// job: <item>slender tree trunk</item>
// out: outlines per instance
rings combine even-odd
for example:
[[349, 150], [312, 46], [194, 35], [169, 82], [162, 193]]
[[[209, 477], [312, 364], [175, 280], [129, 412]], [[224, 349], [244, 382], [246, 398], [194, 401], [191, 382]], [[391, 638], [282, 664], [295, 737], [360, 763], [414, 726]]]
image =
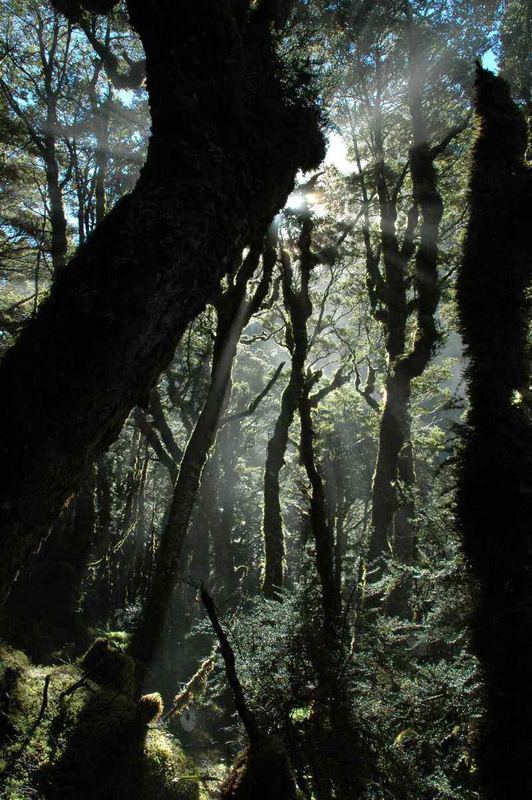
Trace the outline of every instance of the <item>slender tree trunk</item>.
[[527, 298], [532, 266], [530, 223], [532, 216], [532, 170], [524, 164], [528, 133], [523, 115], [513, 102], [506, 82], [478, 66], [476, 85], [476, 107], [480, 122], [474, 149], [470, 182], [470, 217], [457, 284], [457, 295], [461, 326], [469, 362], [467, 372], [470, 406], [461, 454], [457, 511], [466, 553], [478, 585], [478, 600], [473, 622], [473, 643], [484, 671], [486, 708], [478, 754], [479, 772], [483, 798], [528, 797], [532, 791], [532, 699], [532, 556], [531, 537], [532, 501], [532, 422], [525, 398], [530, 376], [527, 343], [529, 302]]
[[[56, 152], [55, 134], [47, 134], [44, 138], [44, 157], [49, 207], [51, 234], [51, 247], [52, 271], [54, 280], [65, 267], [67, 250], [67, 223], [64, 210], [62, 190], [59, 178], [59, 170]], [[54, 112], [52, 116], [57, 124]]]
[[93, 112], [95, 116], [94, 121], [97, 145], [95, 155], [95, 176], [94, 187], [95, 209], [95, 216], [96, 226], [101, 223], [106, 213], [106, 182], [109, 159], [109, 113], [104, 106], [95, 104]]
[[[390, 368], [386, 383], [386, 396], [379, 433], [379, 448], [373, 484], [373, 506], [372, 511], [373, 533], [369, 555], [373, 560], [392, 548], [397, 558], [407, 565], [411, 564], [415, 551], [415, 533], [412, 526], [413, 506], [412, 492], [415, 479], [410, 431], [410, 401], [412, 380], [422, 374], [430, 360], [438, 339], [435, 316], [439, 300], [438, 269], [438, 238], [443, 209], [442, 199], [438, 190], [434, 156], [430, 148], [422, 101], [422, 84], [425, 72], [419, 61], [424, 57], [420, 50], [417, 32], [411, 24], [410, 35], [409, 106], [412, 121], [413, 143], [410, 151], [409, 164], [413, 190], [413, 202], [402, 247], [397, 248], [395, 230], [395, 206], [391, 211], [383, 201], [389, 196], [383, 187], [379, 192], [382, 206], [386, 213], [381, 223], [387, 294], [387, 346]], [[414, 280], [416, 295], [416, 334], [414, 344], [410, 351], [406, 351], [405, 333], [408, 316], [406, 300], [406, 270], [408, 262], [415, 251]], [[407, 498], [402, 502], [397, 489], [398, 482], [403, 482]], [[419, 243], [415, 246], [414, 233], [419, 223]], [[389, 253], [387, 258], [386, 236], [393, 240], [388, 246]]]
[[153, 657], [163, 631], [169, 602], [174, 586], [184, 543], [201, 478], [202, 471], [215, 440], [220, 420], [227, 406], [231, 391], [231, 374], [239, 340], [243, 329], [265, 298], [271, 277], [275, 258], [275, 247], [267, 245], [263, 257], [263, 275], [251, 300], [246, 299], [247, 286], [259, 262], [260, 250], [253, 246], [238, 271], [235, 281], [217, 302], [217, 327], [213, 353], [211, 380], [206, 400], [195, 427], [184, 451], [167, 518], [157, 554], [154, 574], [140, 624], [132, 642], [131, 651], [143, 664], [149, 664]]
[[45, 91], [46, 119], [41, 148], [45, 169], [49, 207], [49, 213], [51, 232], [51, 245], [52, 273], [54, 280], [65, 267], [68, 244], [67, 237], [67, 223], [64, 209], [62, 188], [57, 153], [57, 133], [58, 129], [57, 104], [57, 91], [53, 85], [53, 75], [57, 68], [56, 62], [57, 54], [57, 36], [59, 32], [60, 23], [58, 17], [54, 21], [54, 32], [53, 43], [50, 51], [46, 53], [42, 37], [42, 28], [39, 24], [39, 39]]
[[[106, 103], [99, 103], [96, 88], [99, 76], [103, 66], [102, 61], [95, 66], [93, 77], [89, 89], [89, 97], [92, 109], [94, 130], [96, 140], [94, 176], [95, 223], [99, 226], [106, 213], [106, 182], [109, 159], [109, 128], [110, 114]], [[110, 27], [108, 23], [105, 38], [105, 46], [110, 47]], [[107, 94], [107, 103], [112, 100], [112, 90], [109, 83]]]
[[[128, 11], [145, 48], [147, 81], [152, 115], [152, 129], [147, 158], [135, 189], [112, 209], [56, 280], [50, 295], [0, 365], [0, 544], [3, 558], [0, 567], [0, 599], [4, 599], [20, 567], [42, 540], [67, 497], [78, 487], [91, 462], [116, 436], [133, 405], [142, 401], [171, 357], [184, 328], [201, 311], [244, 246], [256, 240], [285, 201], [298, 169], [316, 166], [324, 154], [316, 109], [285, 100], [265, 4], [248, 18], [234, 12], [234, 4], [196, 0], [193, 8], [180, 2], [158, 4], [148, 15], [141, 0], [128, 0]], [[196, 483], [200, 472], [195, 465], [190, 488]]]
[[[289, 431], [300, 402], [305, 382], [304, 368], [308, 347], [307, 322], [312, 312], [307, 289], [311, 265], [301, 263], [301, 277], [302, 285], [299, 291], [294, 289], [291, 262], [288, 253], [283, 252], [281, 256], [283, 273], [282, 277], [284, 300], [290, 314], [290, 324], [287, 330], [287, 346], [291, 354], [291, 371], [289, 381], [282, 394], [280, 412], [276, 422], [273, 434], [268, 443], [264, 476], [264, 497], [263, 534], [265, 553], [265, 563], [262, 589], [267, 598], [277, 598], [279, 589], [284, 585], [284, 561], [285, 549], [280, 497], [280, 474], [284, 463]], [[309, 217], [304, 223], [306, 236], [309, 240], [309, 249], [312, 224]]]
[[311, 404], [309, 396], [310, 387], [307, 381], [299, 405], [301, 425], [301, 458], [311, 485], [311, 499], [310, 510], [311, 526], [315, 544], [317, 572], [320, 580], [325, 627], [326, 633], [333, 641], [338, 628], [341, 603], [335, 571], [335, 557], [334, 534], [327, 508], [323, 480], [316, 463], [314, 448], [314, 432], [311, 413]]

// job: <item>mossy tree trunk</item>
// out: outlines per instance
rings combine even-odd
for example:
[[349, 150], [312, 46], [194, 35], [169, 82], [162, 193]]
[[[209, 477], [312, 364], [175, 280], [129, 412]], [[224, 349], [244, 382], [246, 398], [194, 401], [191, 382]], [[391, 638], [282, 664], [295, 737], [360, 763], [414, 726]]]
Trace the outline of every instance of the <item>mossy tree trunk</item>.
[[316, 565], [321, 587], [323, 610], [326, 630], [333, 631], [338, 628], [341, 604], [335, 569], [335, 548], [334, 531], [327, 507], [324, 483], [316, 461], [314, 444], [315, 436], [311, 411], [313, 404], [309, 394], [310, 388], [308, 383], [303, 392], [299, 405], [301, 425], [301, 459], [307, 473], [311, 488], [310, 518], [316, 553]]
[[466, 553], [478, 585], [478, 599], [473, 621], [473, 642], [484, 672], [486, 710], [481, 730], [478, 757], [482, 793], [486, 800], [529, 796], [532, 790], [532, 704], [529, 693], [532, 682], [532, 545], [530, 521], [532, 517], [532, 423], [526, 393], [531, 372], [527, 354], [528, 310], [527, 292], [532, 270], [530, 223], [532, 216], [532, 170], [524, 164], [528, 135], [524, 118], [512, 99], [505, 81], [478, 66], [476, 85], [476, 106], [479, 128], [474, 150], [470, 180], [470, 216], [457, 285], [457, 295], [461, 328], [469, 361], [467, 373], [470, 406], [460, 459], [457, 511]]
[[[280, 590], [284, 584], [284, 563], [285, 549], [280, 497], [280, 475], [284, 462], [290, 427], [298, 409], [304, 386], [305, 378], [304, 370], [308, 347], [307, 322], [312, 312], [312, 308], [308, 295], [308, 283], [312, 264], [301, 262], [301, 287], [298, 291], [294, 285], [291, 260], [288, 252], [282, 251], [281, 258], [283, 294], [285, 305], [289, 309], [290, 321], [286, 331], [286, 343], [291, 356], [291, 369], [289, 381], [282, 394], [280, 412], [275, 424], [274, 431], [268, 443], [264, 476], [264, 494], [263, 535], [265, 559], [262, 589], [267, 598], [278, 598]], [[310, 217], [303, 224], [307, 226], [309, 236], [312, 229]]]
[[[381, 214], [381, 241], [383, 275], [375, 263], [375, 255], [368, 243], [368, 282], [375, 312], [384, 324], [389, 368], [386, 380], [386, 397], [380, 422], [378, 454], [373, 483], [372, 521], [373, 529], [369, 552], [369, 559], [375, 559], [392, 550], [402, 564], [411, 565], [415, 557], [415, 535], [411, 521], [413, 510], [412, 495], [415, 479], [411, 438], [410, 404], [412, 380], [424, 372], [438, 340], [435, 317], [439, 299], [438, 266], [438, 238], [443, 206], [437, 183], [437, 174], [434, 162], [444, 146], [431, 147], [423, 105], [423, 82], [425, 73], [415, 27], [410, 23], [409, 107], [412, 129], [412, 145], [409, 156], [409, 166], [413, 195], [406, 228], [401, 243], [396, 229], [397, 211], [397, 192], [390, 189], [386, 176], [381, 126], [377, 115], [376, 139], [378, 156], [377, 189]], [[413, 345], [409, 350], [406, 338], [408, 319], [414, 310], [416, 317], [416, 333]], [[413, 257], [415, 300], [411, 304], [407, 295], [409, 263]], [[391, 600], [388, 609], [391, 613], [404, 613], [406, 598]], [[404, 489], [404, 499], [399, 495], [398, 486], [402, 482]], [[446, 136], [445, 147], [451, 139]]]
[[[308, 169], [320, 162], [324, 152], [316, 108], [311, 104], [288, 97], [273, 43], [272, 26], [280, 26], [290, 4], [261, 3], [250, 10], [246, 3], [164, 2], [152, 7], [149, 14], [141, 0], [128, 0], [129, 19], [144, 44], [152, 126], [147, 158], [134, 191], [117, 203], [55, 281], [50, 295], [0, 365], [0, 524], [1, 536], [0, 597], [3, 601], [20, 567], [40, 544], [67, 497], [77, 489], [94, 458], [113, 441], [132, 407], [144, 402], [159, 373], [166, 366], [184, 329], [215, 294], [221, 277], [231, 269], [243, 247], [257, 240], [286, 199], [298, 168]], [[115, 3], [78, 3], [73, 0], [56, 1], [75, 18], [82, 6], [110, 10]]]
[[17, 582], [6, 606], [4, 634], [15, 645], [22, 647], [36, 660], [47, 660], [54, 650], [70, 644], [84, 644], [82, 628], [76, 625], [76, 613], [80, 607], [83, 581], [86, 574], [88, 558], [94, 543], [96, 526], [95, 485], [94, 475], [90, 474], [85, 480], [81, 488], [57, 521], [42, 548], [31, 560]]

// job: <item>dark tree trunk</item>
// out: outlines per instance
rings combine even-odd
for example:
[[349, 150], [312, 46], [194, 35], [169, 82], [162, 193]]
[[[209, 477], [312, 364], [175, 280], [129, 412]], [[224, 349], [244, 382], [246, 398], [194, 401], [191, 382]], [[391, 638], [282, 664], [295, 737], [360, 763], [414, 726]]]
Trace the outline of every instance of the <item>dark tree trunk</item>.
[[371, 560], [379, 558], [384, 553], [391, 553], [391, 529], [394, 516], [399, 506], [396, 487], [400, 454], [410, 429], [409, 412], [410, 388], [410, 380], [402, 371], [396, 370], [386, 379], [386, 398], [380, 423], [379, 436], [379, 446], [373, 482], [372, 522], [373, 528], [368, 556]]
[[[57, 154], [57, 132], [58, 128], [57, 105], [57, 93], [53, 86], [53, 75], [56, 68], [56, 44], [52, 45], [51, 51], [46, 55], [42, 40], [42, 31], [39, 32], [45, 91], [46, 115], [46, 125], [40, 148], [45, 168], [46, 181], [49, 204], [49, 214], [51, 233], [51, 244], [50, 251], [52, 263], [52, 273], [54, 280], [65, 266], [68, 246], [67, 235], [67, 223], [64, 209], [62, 185], [60, 181], [59, 166]], [[59, 29], [59, 22], [57, 18], [54, 25], [56, 35]]]
[[[108, 105], [112, 99], [111, 84], [108, 80], [107, 95], [106, 100], [100, 104], [98, 98], [96, 88], [103, 66], [103, 61], [98, 61], [95, 66], [92, 79], [88, 89], [93, 118], [94, 133], [96, 140], [94, 172], [94, 218], [96, 225], [100, 224], [106, 213], [106, 181], [109, 162], [109, 133], [110, 113]], [[110, 24], [108, 23], [106, 28], [105, 39], [105, 47], [110, 48]]]
[[209, 583], [211, 546], [213, 535], [213, 521], [216, 511], [217, 499], [218, 477], [216, 469], [218, 462], [211, 457], [203, 470], [198, 495], [198, 500], [194, 518], [192, 522], [190, 539], [194, 542], [191, 555], [189, 571], [189, 576], [192, 582], [196, 585]]
[[301, 428], [301, 459], [307, 473], [311, 488], [310, 519], [316, 554], [316, 565], [321, 587], [322, 601], [326, 636], [333, 642], [336, 638], [336, 633], [338, 629], [341, 604], [335, 569], [335, 551], [334, 532], [328, 512], [323, 480], [316, 463], [314, 448], [314, 432], [311, 412], [312, 404], [309, 394], [311, 381], [307, 381], [299, 405]]
[[[215, 294], [221, 276], [230, 269], [244, 246], [258, 239], [292, 188], [296, 171], [317, 165], [324, 154], [316, 109], [285, 97], [265, 4], [260, 4], [261, 14], [240, 15], [237, 5], [199, 0], [193, 4], [163, 2], [147, 12], [143, 1], [128, 0], [130, 18], [144, 45], [152, 127], [147, 159], [135, 189], [115, 206], [54, 282], [52, 293], [3, 360], [0, 369], [0, 508], [1, 536], [0, 597], [4, 599], [19, 569], [43, 539], [66, 498], [76, 489], [96, 455], [111, 443], [134, 404], [141, 404], [170, 357], [183, 330]], [[200, 470], [193, 466], [187, 495], [198, 479]]]
[[[301, 263], [301, 287], [299, 291], [294, 288], [291, 262], [288, 253], [284, 252], [281, 254], [283, 294], [286, 306], [289, 310], [290, 320], [286, 335], [288, 349], [291, 354], [291, 371], [289, 381], [282, 394], [280, 411], [275, 426], [273, 434], [268, 443], [264, 476], [264, 495], [263, 536], [265, 552], [265, 563], [262, 589], [267, 598], [277, 598], [284, 583], [284, 562], [285, 548], [280, 499], [280, 474], [283, 466], [288, 440], [289, 430], [300, 402], [305, 382], [304, 370], [308, 347], [307, 322], [312, 312], [312, 307], [308, 298], [308, 285], [311, 263]], [[312, 224], [309, 216], [303, 223], [305, 230], [302, 234], [310, 249], [310, 239]]]
[[474, 149], [470, 185], [470, 218], [457, 285], [461, 327], [469, 362], [467, 374], [470, 404], [461, 457], [457, 511], [464, 542], [464, 548], [478, 584], [478, 602], [473, 621], [473, 642], [484, 671], [486, 708], [478, 754], [480, 780], [485, 800], [532, 795], [532, 703], [530, 689], [532, 682], [532, 494], [530, 480], [532, 473], [532, 424], [525, 397], [531, 368], [527, 358], [528, 305], [526, 293], [530, 283], [532, 262], [530, 223], [532, 216], [532, 173], [524, 161], [527, 139], [526, 120], [512, 101], [507, 83], [478, 66], [476, 86], [476, 106], [480, 124]]
[[31, 656], [39, 660], [47, 659], [55, 649], [75, 642], [77, 635], [75, 628], [75, 614], [79, 607], [88, 558], [93, 545], [96, 525], [94, 487], [94, 479], [91, 474], [85, 481], [80, 490], [57, 521], [42, 548], [31, 560], [22, 574], [8, 600], [5, 617], [7, 627], [5, 631], [6, 637], [15, 645], [24, 647]]
[[[391, 201], [383, 173], [378, 182], [379, 199], [382, 211], [381, 234], [384, 268], [384, 290], [380, 290], [386, 311], [387, 349], [389, 361], [389, 372], [386, 382], [386, 398], [380, 424], [378, 457], [374, 476], [372, 517], [373, 529], [369, 555], [372, 560], [392, 549], [397, 559], [406, 565], [412, 564], [415, 552], [415, 533], [412, 526], [414, 475], [412, 447], [410, 439], [410, 400], [412, 380], [422, 374], [430, 360], [438, 339], [435, 316], [439, 300], [438, 268], [438, 238], [443, 206], [437, 183], [437, 173], [434, 165], [435, 153], [430, 148], [422, 101], [422, 84], [424, 72], [420, 65], [420, 54], [417, 30], [411, 25], [410, 34], [409, 102], [413, 137], [409, 160], [413, 192], [413, 201], [402, 245], [398, 245], [395, 223], [396, 213], [395, 203]], [[414, 287], [416, 291], [416, 334], [413, 348], [408, 352], [406, 348], [405, 332], [409, 313], [406, 294], [407, 266], [414, 253]], [[396, 487], [403, 482], [405, 498], [401, 499]], [[419, 241], [416, 247], [415, 232], [419, 226]], [[406, 600], [404, 596], [397, 608], [405, 606]]]
[[96, 564], [96, 576], [89, 589], [84, 606], [84, 616], [90, 624], [105, 621], [110, 611], [110, 602], [112, 587], [110, 565], [111, 552], [110, 551], [112, 524], [112, 480], [110, 466], [106, 456], [100, 456], [96, 465], [96, 483], [95, 487], [96, 509], [95, 534], [96, 546], [91, 555]]
[[56, 153], [55, 136], [47, 134], [44, 138], [44, 158], [48, 194], [51, 234], [51, 245], [50, 250], [52, 262], [52, 269], [53, 277], [56, 278], [65, 266], [67, 250], [67, 224], [64, 210], [62, 190], [59, 178], [59, 170]]

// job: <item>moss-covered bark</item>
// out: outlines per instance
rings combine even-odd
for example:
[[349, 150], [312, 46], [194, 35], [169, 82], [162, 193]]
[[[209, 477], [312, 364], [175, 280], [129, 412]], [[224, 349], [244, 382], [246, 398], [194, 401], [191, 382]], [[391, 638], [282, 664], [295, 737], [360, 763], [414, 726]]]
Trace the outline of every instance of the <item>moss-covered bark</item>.
[[530, 282], [532, 262], [530, 223], [532, 216], [532, 175], [524, 160], [528, 134], [523, 116], [512, 100], [507, 83], [478, 66], [476, 83], [477, 137], [474, 148], [470, 182], [470, 217], [457, 287], [461, 328], [469, 361], [467, 373], [470, 405], [461, 454], [457, 511], [466, 553], [478, 585], [478, 602], [473, 621], [473, 642], [484, 671], [486, 709], [478, 752], [480, 778], [485, 800], [529, 796], [532, 791], [532, 704], [530, 692], [532, 681], [532, 483], [532, 429], [529, 408], [524, 398], [529, 378], [527, 355], [528, 304], [526, 293]]
[[40, 661], [47, 660], [54, 651], [64, 646], [78, 645], [85, 646], [87, 633], [76, 613], [81, 601], [82, 583], [86, 573], [88, 557], [97, 535], [94, 474], [90, 474], [85, 480], [80, 490], [55, 524], [48, 538], [23, 572], [8, 599], [1, 630], [6, 639], [16, 646], [23, 648], [31, 657]]
[[[373, 483], [372, 523], [374, 528], [368, 557], [374, 559], [391, 550], [403, 564], [412, 564], [415, 556], [415, 535], [411, 524], [412, 500], [401, 501], [397, 488], [398, 482], [405, 484], [406, 494], [411, 494], [415, 479], [411, 442], [410, 401], [412, 380], [423, 373], [438, 341], [436, 314], [439, 298], [438, 269], [438, 237], [443, 208], [434, 161], [439, 150], [430, 147], [423, 97], [424, 71], [418, 38], [420, 34], [411, 23], [408, 98], [412, 132], [412, 145], [409, 156], [409, 170], [412, 183], [412, 202], [402, 243], [399, 242], [396, 226], [397, 214], [397, 196], [389, 189], [385, 176], [384, 152], [381, 144], [378, 150], [381, 156], [378, 171], [377, 187], [381, 212], [381, 236], [383, 267], [383, 278], [377, 281], [372, 277], [375, 267], [368, 271], [368, 277], [383, 314], [389, 369], [386, 381], [386, 394], [379, 432], [379, 448]], [[406, 333], [410, 310], [407, 295], [409, 264], [413, 258], [413, 279], [415, 291], [416, 334], [413, 346], [408, 346]], [[388, 611], [404, 612], [406, 605], [404, 596], [398, 603], [392, 602]], [[382, 131], [378, 128], [377, 143], [382, 139]]]
[[[142, 404], [161, 370], [168, 362], [185, 327], [215, 293], [221, 276], [231, 269], [243, 247], [252, 243], [264, 230], [291, 190], [296, 172], [318, 164], [324, 153], [316, 109], [300, 96], [289, 96], [274, 49], [271, 22], [280, 19], [262, 2], [254, 14], [239, 3], [181, 2], [156, 4], [147, 14], [144, 2], [128, 0], [129, 18], [144, 44], [152, 123], [147, 159], [135, 189], [115, 206], [54, 282], [52, 293], [3, 360], [0, 370], [0, 511], [1, 539], [0, 596], [4, 598], [18, 570], [45, 535], [67, 497], [78, 487], [92, 460], [113, 440], [134, 403]], [[66, 1], [58, 4], [74, 12], [79, 4]]]
[[[280, 411], [274, 427], [274, 431], [268, 443], [264, 476], [264, 496], [263, 533], [265, 556], [263, 583], [263, 591], [266, 597], [273, 598], [278, 597], [278, 591], [284, 585], [284, 537], [280, 498], [280, 474], [283, 466], [288, 440], [289, 430], [299, 405], [304, 386], [305, 378], [304, 370], [308, 347], [307, 322], [313, 310], [308, 297], [308, 285], [312, 264], [301, 261], [301, 289], [297, 290], [294, 284], [290, 255], [284, 250], [281, 255], [283, 296], [290, 315], [290, 321], [286, 335], [287, 347], [291, 355], [291, 369], [289, 381], [283, 392]], [[303, 223], [307, 232], [301, 235], [309, 238], [312, 228], [310, 217]], [[310, 249], [310, 238], [308, 244]]]

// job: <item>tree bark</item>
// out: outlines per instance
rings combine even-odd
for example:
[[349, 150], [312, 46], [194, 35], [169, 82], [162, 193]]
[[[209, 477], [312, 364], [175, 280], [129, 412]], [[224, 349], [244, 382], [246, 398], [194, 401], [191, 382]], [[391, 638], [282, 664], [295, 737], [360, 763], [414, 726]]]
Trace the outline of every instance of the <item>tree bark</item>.
[[[383, 299], [386, 310], [387, 346], [389, 372], [386, 382], [386, 398], [380, 424], [378, 457], [374, 476], [372, 517], [373, 535], [370, 543], [369, 558], [374, 559], [392, 549], [403, 564], [411, 564], [415, 553], [415, 535], [411, 521], [413, 510], [412, 494], [415, 479], [410, 434], [410, 401], [412, 380], [422, 374], [430, 360], [438, 339], [435, 316], [439, 300], [438, 269], [438, 238], [443, 209], [442, 199], [438, 190], [434, 156], [430, 148], [423, 106], [422, 84], [424, 72], [420, 65], [421, 56], [417, 32], [411, 24], [410, 31], [409, 106], [412, 123], [413, 143], [408, 157], [413, 190], [413, 201], [402, 246], [398, 247], [395, 229], [395, 204], [390, 205], [389, 194], [385, 184], [379, 190], [379, 200], [384, 213], [381, 221], [385, 292]], [[416, 333], [413, 347], [407, 352], [405, 336], [408, 313], [406, 288], [407, 264], [414, 254], [414, 286], [416, 293]], [[405, 486], [406, 501], [402, 502], [396, 486], [400, 480]], [[416, 246], [414, 234], [419, 225], [419, 241]]]
[[55, 279], [65, 266], [68, 246], [67, 235], [67, 223], [64, 208], [62, 187], [59, 176], [59, 168], [56, 145], [56, 139], [58, 127], [57, 106], [57, 92], [53, 86], [53, 77], [56, 66], [56, 52], [60, 23], [58, 17], [54, 22], [54, 34], [52, 47], [49, 53], [45, 52], [42, 24], [38, 26], [40, 48], [45, 90], [46, 116], [45, 129], [43, 133], [41, 150], [44, 163], [49, 203], [49, 212], [51, 232], [51, 242], [52, 274]]
[[0, 511], [1, 535], [0, 597], [3, 601], [20, 567], [42, 540], [67, 497], [78, 487], [91, 462], [116, 436], [133, 405], [142, 402], [169, 359], [182, 332], [215, 293], [220, 279], [232, 266], [244, 246], [253, 242], [264, 230], [291, 190], [297, 170], [317, 166], [324, 153], [316, 108], [286, 96], [273, 46], [270, 26], [252, 13], [244, 19], [233, 13], [233, 4], [197, 0], [193, 8], [181, 2], [157, 4], [148, 15], [141, 0], [128, 0], [129, 16], [145, 47], [147, 84], [152, 115], [152, 130], [146, 163], [134, 191], [117, 203], [55, 281], [51, 294], [5, 357], [0, 368]]
[[299, 407], [301, 426], [301, 459], [307, 473], [311, 488], [310, 518], [316, 553], [316, 565], [321, 587], [324, 628], [329, 642], [336, 640], [341, 603], [335, 569], [335, 551], [334, 532], [328, 512], [323, 480], [316, 463], [314, 448], [314, 432], [311, 412], [310, 381], [307, 381], [300, 400]]
[[532, 422], [525, 395], [531, 373], [527, 347], [529, 301], [526, 294], [531, 280], [532, 254], [530, 223], [532, 212], [532, 170], [526, 166], [527, 127], [522, 114], [512, 100], [506, 82], [478, 66], [476, 85], [476, 108], [479, 119], [470, 180], [470, 217], [457, 284], [457, 295], [461, 327], [469, 362], [467, 373], [470, 405], [460, 458], [457, 514], [463, 537], [464, 548], [478, 586], [477, 605], [473, 620], [473, 643], [484, 672], [486, 708], [477, 758], [483, 798], [528, 797], [532, 790], [532, 704], [529, 688], [532, 684], [532, 548], [530, 521], [532, 517]]
[[33, 557], [21, 576], [8, 600], [5, 617], [5, 635], [14, 645], [22, 647], [34, 658], [40, 661], [48, 658], [54, 650], [68, 643], [76, 642], [75, 615], [79, 605], [89, 554], [94, 542], [96, 523], [95, 513], [94, 476], [90, 475], [53, 527], [50, 535], [39, 552]]
[[218, 438], [219, 456], [218, 464], [220, 468], [218, 487], [218, 503], [221, 509], [217, 511], [212, 527], [213, 539], [213, 575], [214, 585], [218, 586], [220, 596], [232, 596], [237, 587], [235, 567], [235, 557], [232, 533], [234, 527], [237, 473], [236, 468], [238, 456], [238, 446], [240, 435], [240, 420], [234, 418], [221, 430]]
[[[307, 322], [312, 312], [307, 289], [311, 266], [301, 264], [301, 290], [294, 289], [291, 262], [288, 253], [283, 251], [281, 255], [283, 292], [285, 303], [290, 315], [290, 324], [287, 330], [287, 347], [291, 354], [291, 371], [289, 381], [282, 394], [281, 407], [275, 426], [273, 434], [268, 443], [264, 476], [264, 494], [263, 535], [265, 554], [265, 562], [262, 588], [265, 596], [269, 598], [277, 598], [284, 583], [284, 560], [285, 550], [280, 498], [280, 473], [284, 464], [289, 431], [302, 395], [305, 379], [304, 369], [308, 346]], [[310, 217], [303, 223], [306, 228], [305, 236], [309, 236], [309, 247], [312, 225]]]

